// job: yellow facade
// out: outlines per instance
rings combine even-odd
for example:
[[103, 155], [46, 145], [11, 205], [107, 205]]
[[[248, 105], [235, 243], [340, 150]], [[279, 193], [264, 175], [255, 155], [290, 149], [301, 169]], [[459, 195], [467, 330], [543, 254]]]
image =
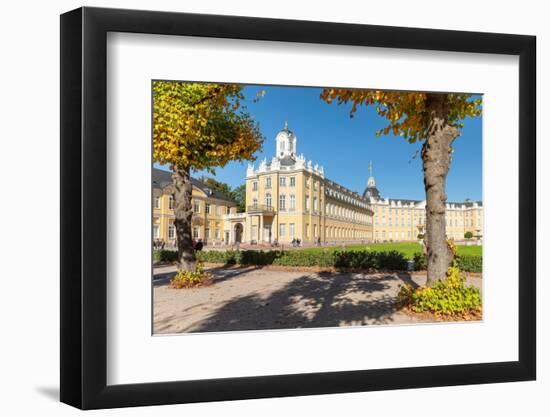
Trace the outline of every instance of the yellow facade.
[[247, 170], [246, 185], [246, 201], [245, 240], [252, 243], [289, 243], [296, 239], [304, 243], [320, 243], [362, 241], [367, 242], [372, 240], [372, 212], [367, 201], [358, 194], [325, 178], [323, 168], [306, 161], [303, 155], [296, 155], [296, 136], [286, 126], [276, 137], [277, 147], [276, 154], [270, 162], [262, 161], [256, 170], [251, 164]]
[[288, 243], [295, 239], [305, 242], [315, 242], [368, 241], [372, 240], [372, 213], [366, 202], [358, 195], [326, 179], [315, 173], [297, 169], [284, 171], [270, 170], [255, 173], [246, 178], [246, 204], [247, 210], [245, 240], [252, 242], [273, 242]]
[[[237, 204], [229, 198], [209, 190], [207, 186], [193, 179], [192, 204], [193, 209], [192, 228], [193, 238], [203, 240], [205, 244], [218, 245], [229, 243], [231, 231], [229, 223], [224, 220], [229, 215], [234, 215], [237, 211]], [[171, 247], [176, 245], [176, 235], [174, 223], [173, 201], [171, 180], [167, 172], [155, 169], [153, 175], [161, 178], [154, 183], [153, 192], [153, 240], [163, 240], [166, 246]]]
[[[369, 167], [370, 173], [365, 191], [360, 195], [326, 178], [323, 167], [316, 165], [296, 153], [296, 136], [285, 126], [276, 137], [277, 146], [275, 156], [268, 162], [265, 158], [257, 168], [250, 164], [246, 173], [246, 211], [237, 213], [237, 203], [226, 196], [208, 189], [206, 185], [193, 179], [192, 205], [194, 209], [192, 229], [194, 239], [200, 239], [210, 245], [231, 245], [237, 243], [264, 244], [289, 244], [297, 239], [303, 244], [329, 244], [361, 242], [417, 241], [419, 234], [425, 234], [425, 201], [381, 198], [372, 175], [372, 163]], [[170, 173], [153, 169], [153, 239], [164, 241], [167, 246], [175, 246], [174, 214], [171, 206], [172, 188]], [[462, 241], [466, 232], [471, 232], [475, 239], [481, 239], [483, 228], [483, 213], [482, 202], [467, 201], [460, 203], [450, 203], [446, 205], [446, 223], [447, 237]]]
[[[379, 242], [388, 241], [411, 241], [418, 240], [418, 234], [425, 234], [425, 224], [426, 214], [424, 201], [418, 201], [412, 202], [408, 200], [403, 201], [399, 200], [381, 199], [370, 202], [374, 212], [374, 240]], [[467, 201], [463, 203], [450, 203], [446, 205], [446, 229], [447, 237], [457, 240], [463, 240], [466, 232], [471, 232], [474, 237], [478, 238], [482, 237], [483, 223], [483, 209], [479, 202], [474, 203]]]

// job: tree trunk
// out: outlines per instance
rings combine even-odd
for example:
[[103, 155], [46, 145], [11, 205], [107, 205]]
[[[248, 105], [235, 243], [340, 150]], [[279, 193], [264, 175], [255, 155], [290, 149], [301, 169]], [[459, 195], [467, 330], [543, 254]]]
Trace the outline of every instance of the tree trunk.
[[178, 270], [183, 271], [195, 271], [196, 260], [192, 243], [192, 217], [193, 213], [191, 200], [192, 196], [192, 184], [189, 168], [182, 168], [174, 167], [172, 176], [174, 188], [174, 208], [176, 233], [178, 252]]
[[447, 198], [445, 188], [452, 155], [452, 143], [459, 134], [459, 129], [448, 124], [447, 94], [428, 94], [427, 108], [429, 115], [429, 124], [425, 141], [422, 148], [422, 154], [426, 200], [426, 226], [425, 239], [428, 259], [427, 272], [427, 286], [431, 285], [437, 281], [445, 279], [447, 270], [452, 260], [453, 255], [447, 244], [446, 231], [445, 206]]

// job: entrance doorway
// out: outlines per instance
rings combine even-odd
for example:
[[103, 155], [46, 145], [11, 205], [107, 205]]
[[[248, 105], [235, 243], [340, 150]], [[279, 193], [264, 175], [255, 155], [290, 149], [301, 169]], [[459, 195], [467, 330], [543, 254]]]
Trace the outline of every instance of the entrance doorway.
[[237, 243], [241, 243], [242, 241], [243, 227], [241, 223], [237, 223], [234, 227], [234, 242]]
[[271, 243], [272, 239], [272, 228], [271, 224], [267, 225], [264, 225], [264, 240], [267, 242]]

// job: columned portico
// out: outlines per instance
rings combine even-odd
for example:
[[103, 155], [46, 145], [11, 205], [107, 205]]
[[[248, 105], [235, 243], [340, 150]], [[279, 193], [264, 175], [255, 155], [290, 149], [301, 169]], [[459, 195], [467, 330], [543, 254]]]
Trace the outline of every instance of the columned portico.
[[249, 240], [250, 243], [272, 242], [272, 225], [275, 214], [275, 210], [271, 206], [259, 205], [255, 205], [247, 207], [247, 227], [250, 232]]
[[227, 244], [232, 244], [241, 243], [245, 240], [246, 220], [247, 218], [246, 213], [231, 213], [233, 214], [224, 215], [224, 221], [227, 224], [226, 229], [226, 233], [229, 237]]

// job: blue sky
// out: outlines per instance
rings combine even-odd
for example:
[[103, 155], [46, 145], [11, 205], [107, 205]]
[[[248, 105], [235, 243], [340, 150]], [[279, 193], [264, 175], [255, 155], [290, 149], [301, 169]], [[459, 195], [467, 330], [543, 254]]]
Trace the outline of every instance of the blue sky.
[[[324, 166], [326, 177], [360, 193], [364, 190], [368, 176], [368, 164], [372, 159], [374, 176], [379, 190], [384, 198], [425, 199], [421, 160], [418, 154], [421, 144], [410, 144], [402, 138], [391, 135], [376, 137], [375, 132], [386, 125], [385, 120], [377, 115], [374, 108], [360, 108], [353, 118], [349, 118], [349, 106], [330, 105], [319, 99], [321, 88], [247, 86], [243, 91], [247, 99], [246, 104], [248, 111], [259, 123], [265, 139], [263, 147], [257, 154], [256, 166], [265, 156], [270, 161], [275, 152], [275, 137], [287, 119], [289, 127], [297, 136], [297, 153], [303, 153], [307, 159]], [[461, 136], [455, 140], [453, 159], [447, 181], [448, 201], [462, 201], [467, 198], [482, 200], [482, 118], [465, 119]], [[231, 162], [223, 168], [216, 168], [216, 178], [234, 187], [244, 183], [247, 163]], [[251, 101], [261, 89], [265, 91], [265, 96], [256, 103]], [[200, 176], [202, 171], [193, 175]]]

